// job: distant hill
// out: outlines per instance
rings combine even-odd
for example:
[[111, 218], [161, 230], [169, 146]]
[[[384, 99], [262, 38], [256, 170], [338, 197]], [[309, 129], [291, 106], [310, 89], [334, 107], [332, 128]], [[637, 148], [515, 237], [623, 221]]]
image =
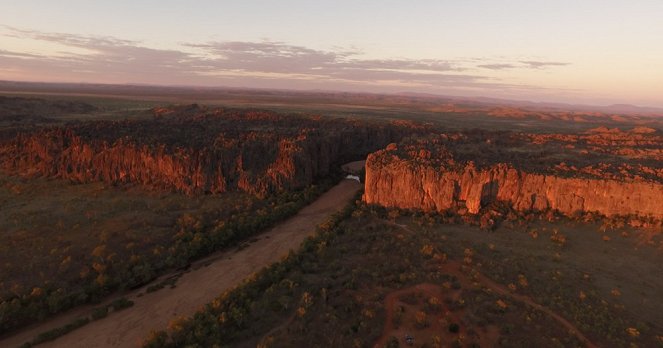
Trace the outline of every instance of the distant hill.
[[627, 115], [650, 116], [663, 116], [663, 108], [639, 106], [628, 104], [594, 105], [559, 103], [504, 99], [487, 97], [471, 97], [451, 96], [422, 93], [405, 92], [396, 94], [402, 96], [436, 99], [442, 102], [471, 103], [492, 107], [501, 106], [522, 107], [538, 111], [566, 111], [611, 113]]
[[163, 97], [176, 96], [180, 97], [193, 96], [202, 99], [220, 98], [234, 96], [269, 98], [288, 96], [311, 98], [316, 102], [327, 101], [337, 101], [341, 98], [350, 103], [362, 102], [372, 104], [384, 103], [389, 104], [418, 104], [437, 103], [446, 104], [447, 109], [452, 105], [459, 107], [474, 107], [478, 109], [504, 106], [526, 108], [532, 111], [557, 111], [596, 112], [625, 115], [663, 117], [663, 108], [639, 106], [627, 104], [615, 104], [607, 106], [528, 101], [524, 100], [515, 100], [486, 97], [468, 97], [409, 92], [386, 94], [347, 92], [327, 90], [311, 90], [307, 91], [293, 90], [217, 87], [179, 86], [166, 86], [131, 84], [95, 84], [73, 83], [48, 83], [34, 82], [0, 81], [0, 92], [20, 92], [82, 94], [99, 94], [134, 97]]

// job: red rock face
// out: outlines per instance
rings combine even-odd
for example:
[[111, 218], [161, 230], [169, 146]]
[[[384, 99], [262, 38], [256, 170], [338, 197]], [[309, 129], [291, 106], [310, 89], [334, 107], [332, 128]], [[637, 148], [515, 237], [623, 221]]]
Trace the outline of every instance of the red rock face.
[[366, 186], [364, 199], [367, 203], [407, 209], [420, 209], [426, 211], [442, 211], [452, 208], [466, 208], [471, 213], [478, 213], [481, 208], [494, 201], [509, 202], [515, 209], [523, 211], [553, 209], [568, 215], [578, 212], [598, 212], [607, 216], [632, 214], [642, 216], [651, 216], [663, 220], [663, 184], [653, 181], [623, 181], [585, 177], [563, 177], [547, 174], [529, 173], [504, 163], [497, 163], [477, 169], [472, 162], [456, 163], [449, 152], [439, 150], [430, 155], [430, 151], [414, 148], [399, 152], [397, 146], [391, 145], [386, 149], [369, 155], [366, 164]]
[[204, 193], [216, 193], [237, 190], [263, 195], [269, 192], [303, 187], [326, 175], [343, 161], [357, 159], [412, 131], [401, 125], [371, 124], [354, 121], [305, 118], [288, 118], [274, 113], [250, 111], [199, 110], [188, 108], [185, 115], [163, 116], [170, 113], [160, 109], [156, 119], [145, 121], [96, 122], [20, 135], [0, 147], [0, 162], [5, 170], [23, 175], [57, 177], [77, 182], [101, 181], [114, 184], [136, 184], [156, 189], [177, 191], [189, 194]]

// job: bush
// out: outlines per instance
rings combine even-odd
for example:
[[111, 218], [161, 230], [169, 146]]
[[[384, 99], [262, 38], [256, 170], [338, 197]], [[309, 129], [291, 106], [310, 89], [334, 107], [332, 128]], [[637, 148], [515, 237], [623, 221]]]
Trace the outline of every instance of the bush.
[[86, 317], [84, 318], [80, 318], [62, 327], [56, 328], [45, 332], [38, 335], [31, 341], [29, 346], [31, 346], [46, 342], [51, 341], [68, 333], [89, 323], [90, 319]]
[[397, 338], [392, 336], [389, 340], [386, 345], [386, 348], [399, 348], [400, 346], [399, 342]]
[[459, 333], [460, 329], [460, 326], [456, 323], [451, 323], [448, 328], [449, 332], [454, 333]]
[[113, 311], [117, 311], [123, 309], [128, 308], [134, 305], [134, 302], [123, 297], [113, 301], [109, 307], [109, 310], [111, 306], [113, 309]]
[[100, 308], [95, 308], [92, 312], [92, 320], [98, 320], [103, 318], [107, 316], [108, 314], [108, 307], [102, 307]]

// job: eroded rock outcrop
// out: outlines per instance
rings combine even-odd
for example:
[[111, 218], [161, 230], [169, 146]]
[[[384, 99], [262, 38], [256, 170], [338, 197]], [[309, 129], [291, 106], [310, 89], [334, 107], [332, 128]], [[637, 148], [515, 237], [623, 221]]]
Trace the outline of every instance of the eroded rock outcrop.
[[482, 162], [480, 166], [469, 160], [458, 160], [452, 149], [447, 135], [438, 138], [406, 144], [391, 144], [385, 149], [369, 155], [366, 164], [366, 187], [364, 199], [367, 203], [399, 208], [441, 212], [450, 209], [466, 209], [471, 213], [478, 213], [482, 207], [496, 201], [509, 202], [514, 209], [522, 211], [554, 209], [569, 216], [577, 212], [597, 212], [604, 215], [629, 215], [650, 216], [663, 220], [663, 184], [656, 177], [652, 180], [625, 178], [621, 180], [606, 179], [599, 176], [580, 173], [575, 177], [571, 175], [559, 176], [554, 169], [537, 172], [531, 172], [516, 167], [511, 163], [500, 163], [497, 157], [494, 163]]
[[22, 134], [0, 146], [0, 162], [5, 170], [22, 175], [57, 177], [77, 182], [102, 181], [115, 184], [131, 183], [153, 188], [188, 193], [216, 193], [237, 190], [263, 195], [269, 192], [302, 187], [310, 184], [317, 178], [325, 176], [343, 161], [359, 159], [366, 154], [417, 130], [401, 124], [397, 125], [315, 117], [288, 117], [270, 112], [243, 110], [204, 109], [196, 106], [173, 110], [159, 109], [152, 120], [108, 122], [90, 122]]

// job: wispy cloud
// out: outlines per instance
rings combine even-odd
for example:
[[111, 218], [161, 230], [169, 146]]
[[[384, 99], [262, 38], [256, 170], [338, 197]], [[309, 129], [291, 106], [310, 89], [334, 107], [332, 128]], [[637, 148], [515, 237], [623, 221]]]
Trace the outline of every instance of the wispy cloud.
[[22, 29], [8, 26], [4, 26], [7, 30], [5, 36], [17, 38], [29, 38], [37, 40], [46, 41], [57, 42], [68, 46], [88, 48], [93, 43], [100, 46], [112, 46], [131, 45], [138, 44], [135, 41], [125, 40], [112, 37], [96, 36], [87, 36], [59, 33], [46, 33], [38, 31]]
[[527, 60], [529, 61], [520, 61], [516, 63], [498, 63], [478, 64], [477, 67], [479, 68], [491, 70], [497, 70], [520, 69], [543, 69], [552, 67], [565, 66], [570, 65], [570, 63], [562, 62], [536, 61]]
[[477, 67], [485, 69], [494, 70], [498, 70], [513, 69], [518, 67], [517, 65], [506, 63], [492, 63], [490, 64], [481, 64], [477, 65]]
[[5, 56], [9, 57], [22, 58], [26, 59], [29, 58], [39, 58], [42, 56], [28, 53], [16, 52], [0, 49], [0, 56]]
[[527, 60], [529, 61], [521, 61], [519, 62], [533, 69], [539, 69], [551, 67], [561, 66], [565, 66], [570, 65], [570, 63], [562, 62], [537, 61]]
[[358, 85], [400, 88], [404, 86], [415, 86], [423, 88], [472, 89], [533, 89], [537, 87], [514, 85], [480, 73], [482, 69], [494, 70], [511, 69], [540, 69], [568, 64], [555, 62], [521, 61], [510, 63], [495, 63], [488, 60], [463, 61], [435, 59], [364, 59], [360, 51], [339, 49], [326, 51], [274, 41], [248, 42], [231, 41], [227, 42], [183, 43], [178, 49], [158, 49], [146, 47], [139, 42], [109, 37], [86, 36], [60, 33], [50, 33], [6, 27], [1, 35], [13, 38], [54, 43], [77, 52], [56, 54], [15, 52], [0, 48], [0, 66], [35, 75], [68, 77], [75, 80], [94, 80], [108, 82], [139, 82], [150, 83], [220, 85], [225, 83], [242, 81], [254, 85], [274, 87], [287, 87], [287, 83], [319, 88], [323, 84], [330, 86]]

